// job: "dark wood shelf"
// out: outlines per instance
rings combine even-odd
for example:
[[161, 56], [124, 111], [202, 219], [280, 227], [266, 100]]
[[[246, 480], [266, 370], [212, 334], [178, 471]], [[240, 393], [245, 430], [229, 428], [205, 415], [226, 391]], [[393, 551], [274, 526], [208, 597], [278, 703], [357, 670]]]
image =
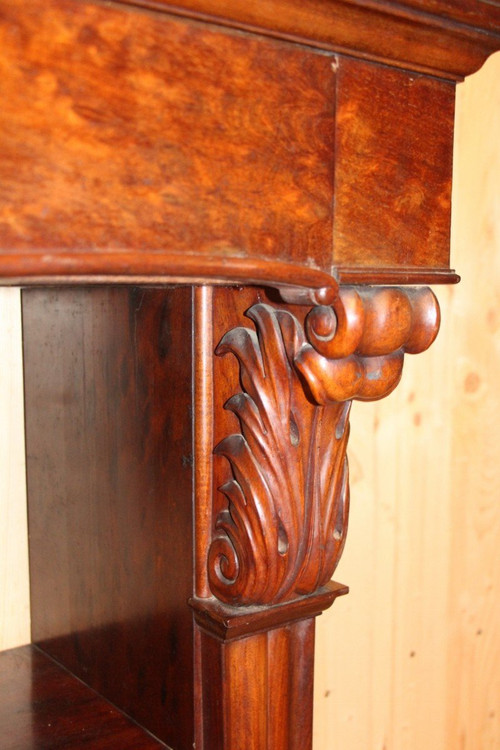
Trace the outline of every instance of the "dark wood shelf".
[[57, 750], [61, 748], [89, 748], [96, 750], [155, 750], [166, 747], [123, 714], [116, 708], [34, 646], [25, 646], [0, 653], [0, 747], [4, 750]]

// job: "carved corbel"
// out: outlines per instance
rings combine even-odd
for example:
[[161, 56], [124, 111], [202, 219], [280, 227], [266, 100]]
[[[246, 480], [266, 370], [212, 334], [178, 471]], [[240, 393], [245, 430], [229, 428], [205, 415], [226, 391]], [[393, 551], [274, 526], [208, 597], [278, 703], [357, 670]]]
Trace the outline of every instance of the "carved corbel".
[[349, 413], [352, 399], [373, 400], [384, 397], [396, 387], [402, 372], [404, 354], [424, 351], [435, 339], [439, 326], [439, 308], [435, 295], [428, 288], [397, 288], [343, 287], [332, 304], [314, 306], [303, 322], [287, 309], [279, 309], [259, 302], [246, 312], [255, 328], [235, 327], [223, 337], [215, 352], [219, 355], [233, 354], [239, 361], [241, 389], [224, 406], [239, 418], [240, 431], [221, 440], [214, 452], [228, 460], [227, 481], [219, 488], [227, 500], [227, 507], [218, 514], [208, 557], [208, 578], [211, 591], [218, 600], [234, 607], [282, 604], [317, 592], [330, 580], [342, 553], [347, 529], [349, 498], [347, 449]]

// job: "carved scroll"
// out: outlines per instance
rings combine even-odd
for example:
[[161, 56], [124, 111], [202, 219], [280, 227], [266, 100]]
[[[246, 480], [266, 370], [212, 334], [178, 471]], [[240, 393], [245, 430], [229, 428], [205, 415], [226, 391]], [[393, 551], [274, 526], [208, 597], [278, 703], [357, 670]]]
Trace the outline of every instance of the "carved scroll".
[[246, 312], [256, 329], [238, 327], [226, 333], [216, 351], [217, 355], [232, 353], [239, 361], [242, 390], [224, 405], [238, 417], [241, 432], [223, 439], [214, 451], [228, 459], [232, 474], [221, 488], [229, 506], [219, 514], [209, 554], [208, 567], [210, 587], [216, 598], [233, 605], [275, 604], [312, 593], [329, 581], [342, 554], [347, 528], [349, 496], [347, 456], [348, 421], [351, 399], [371, 400], [383, 397], [397, 385], [402, 371], [404, 353], [422, 351], [434, 341], [439, 325], [439, 307], [430, 290], [370, 289], [342, 289], [332, 307], [318, 306], [309, 313], [304, 327], [292, 313], [259, 303]]

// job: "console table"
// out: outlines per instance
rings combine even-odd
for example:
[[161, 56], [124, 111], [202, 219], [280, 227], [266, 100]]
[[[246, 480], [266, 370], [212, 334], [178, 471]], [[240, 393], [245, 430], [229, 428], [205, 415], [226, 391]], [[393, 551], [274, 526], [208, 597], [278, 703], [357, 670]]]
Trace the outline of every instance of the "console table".
[[500, 47], [500, 5], [480, 0], [260, 0], [182, 0], [175, 4], [158, 0], [0, 0], [0, 282], [22, 286], [32, 630], [32, 645], [0, 654], [0, 746], [5, 750], [54, 748], [212, 750], [304, 750], [311, 749], [314, 619], [348, 588], [331, 580], [346, 540], [349, 499], [347, 448], [351, 402], [380, 399], [397, 387], [406, 353], [417, 354], [431, 345], [439, 329], [439, 305], [427, 285], [459, 281], [448, 260], [455, 85]]

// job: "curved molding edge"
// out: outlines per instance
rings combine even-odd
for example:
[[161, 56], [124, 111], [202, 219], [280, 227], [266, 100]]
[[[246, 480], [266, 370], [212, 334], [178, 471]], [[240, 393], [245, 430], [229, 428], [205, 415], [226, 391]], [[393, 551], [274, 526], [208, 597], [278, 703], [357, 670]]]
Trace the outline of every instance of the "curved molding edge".
[[36, 284], [49, 282], [60, 284], [117, 283], [213, 285], [260, 285], [278, 289], [281, 299], [292, 304], [330, 304], [335, 298], [338, 291], [338, 283], [334, 277], [322, 270], [296, 263], [251, 257], [227, 256], [222, 257], [171, 252], [138, 252], [123, 250], [116, 250], [111, 252], [23, 253], [21, 260], [15, 253], [0, 253], [0, 276], [3, 284]]
[[[123, 4], [176, 14], [297, 42], [312, 44], [316, 47], [453, 80], [461, 80], [478, 69], [489, 55], [500, 48], [500, 12], [494, 2], [479, 3], [475, 0], [462, 0], [459, 4], [440, 0], [398, 0], [333, 0], [311, 3], [300, 3], [289, 0], [262, 0], [257, 4], [250, 4], [244, 0], [235, 0], [230, 4], [222, 0], [182, 0], [174, 4], [169, 0], [118, 0]], [[390, 35], [391, 45], [386, 44]]]

